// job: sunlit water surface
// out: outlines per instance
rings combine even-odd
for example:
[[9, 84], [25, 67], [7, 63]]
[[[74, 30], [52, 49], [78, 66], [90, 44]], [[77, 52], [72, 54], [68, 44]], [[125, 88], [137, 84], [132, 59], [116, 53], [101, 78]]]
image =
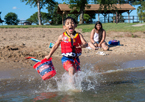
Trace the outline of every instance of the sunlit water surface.
[[[75, 74], [75, 85], [78, 90], [81, 90], [81, 92], [76, 92], [72, 91], [72, 87], [68, 84], [69, 75], [65, 72], [62, 74], [57, 73], [57, 75], [50, 79], [45, 81], [41, 80], [40, 76], [33, 69], [28, 72], [28, 70], [24, 70], [24, 68], [22, 68], [16, 73], [15, 73], [18, 78], [14, 78], [9, 74], [10, 75], [6, 77], [2, 76], [5, 75], [9, 73], [10, 72], [5, 72], [1, 74], [0, 85], [0, 102], [33, 102], [37, 101], [41, 102], [96, 102], [145, 102], [145, 60], [134, 60], [136, 61], [131, 61], [121, 64], [123, 65], [118, 66], [114, 66], [114, 68], [110, 68], [110, 70], [99, 72], [96, 71], [93, 64], [87, 64], [89, 63], [84, 64], [81, 71]], [[11, 72], [13, 73], [16, 71], [14, 70]]]

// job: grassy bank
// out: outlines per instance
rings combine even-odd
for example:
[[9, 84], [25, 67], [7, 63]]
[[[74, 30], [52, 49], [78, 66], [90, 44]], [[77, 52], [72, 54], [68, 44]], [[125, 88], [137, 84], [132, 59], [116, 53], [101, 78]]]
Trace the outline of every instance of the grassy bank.
[[42, 26], [36, 25], [1, 25], [0, 28], [62, 28], [62, 25], [40, 25]]
[[[145, 25], [136, 27], [132, 26], [133, 25], [137, 24], [135, 23], [117, 23], [119, 24], [111, 23], [103, 23], [103, 27], [107, 32], [111, 31], [120, 32], [137, 32], [141, 31], [141, 32], [145, 31]], [[1, 25], [0, 28], [62, 28], [62, 25], [41, 25], [43, 26], [35, 25]], [[84, 33], [85, 32], [89, 32], [93, 29], [95, 24], [84, 24], [80, 25], [78, 24], [77, 28], [82, 29]]]
[[[132, 26], [133, 25], [137, 24], [135, 23], [117, 23], [119, 24], [111, 23], [104, 23], [103, 26], [103, 30], [104, 28], [107, 32], [111, 31], [120, 32], [137, 32], [141, 31], [141, 32], [145, 31], [145, 25], [136, 27]], [[90, 32], [92, 29], [92, 27], [93, 29], [95, 24], [87, 24], [85, 25], [78, 25], [77, 29], [78, 28], [80, 28], [84, 31], [82, 32]]]

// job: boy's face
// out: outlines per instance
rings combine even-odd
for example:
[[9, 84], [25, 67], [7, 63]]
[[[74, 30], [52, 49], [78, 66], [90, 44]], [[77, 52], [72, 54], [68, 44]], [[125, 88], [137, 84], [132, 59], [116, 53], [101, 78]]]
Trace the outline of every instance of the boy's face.
[[68, 19], [67, 19], [64, 26], [62, 27], [68, 32], [66, 33], [73, 34], [74, 33], [76, 25], [73, 21], [74, 20]]

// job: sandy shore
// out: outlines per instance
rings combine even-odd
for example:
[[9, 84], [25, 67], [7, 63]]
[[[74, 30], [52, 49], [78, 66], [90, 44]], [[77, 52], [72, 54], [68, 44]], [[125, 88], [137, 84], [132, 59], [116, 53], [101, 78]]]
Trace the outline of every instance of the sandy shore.
[[[38, 59], [43, 59], [45, 55], [46, 55], [52, 50], [48, 47], [51, 41], [54, 44], [60, 34], [64, 31], [62, 28], [0, 28], [0, 69], [1, 71], [6, 69], [17, 68], [30, 68], [34, 65], [34, 61], [26, 60], [25, 57], [30, 56], [36, 57]], [[107, 32], [106, 42], [113, 39], [121, 41], [120, 42], [121, 46], [116, 46], [110, 47], [110, 51], [103, 51], [108, 55], [104, 56], [95, 54], [99, 51], [95, 51], [91, 49], [84, 48], [82, 56], [80, 57], [81, 63], [82, 64], [88, 62], [92, 63], [96, 62], [100, 60], [100, 65], [106, 63], [114, 63], [114, 61], [119, 62], [127, 61], [132, 60], [145, 59], [145, 32], [138, 32], [134, 33], [126, 32]], [[61, 65], [61, 60], [60, 62], [61, 56], [61, 51], [60, 47], [59, 47], [52, 57], [53, 57], [54, 66]], [[83, 34], [84, 37], [89, 43], [90, 39], [90, 32], [83, 33], [81, 29], [77, 29], [75, 30]], [[103, 49], [99, 49], [100, 52]]]

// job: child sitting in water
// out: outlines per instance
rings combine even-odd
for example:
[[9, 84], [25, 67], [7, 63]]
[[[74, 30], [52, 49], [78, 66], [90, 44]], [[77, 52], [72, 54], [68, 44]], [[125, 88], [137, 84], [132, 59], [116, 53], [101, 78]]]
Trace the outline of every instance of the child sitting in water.
[[106, 42], [105, 41], [106, 36], [106, 32], [103, 28], [101, 22], [97, 21], [94, 28], [92, 29], [90, 38], [91, 42], [89, 42], [89, 46], [94, 49], [95, 49], [96, 51], [97, 47], [102, 47], [104, 51], [105, 50], [108, 50], [109, 48]]
[[82, 48], [87, 47], [87, 43], [83, 37], [83, 35], [75, 31], [75, 29], [77, 26], [75, 19], [72, 18], [72, 17], [68, 17], [64, 20], [63, 27], [66, 31], [58, 37], [58, 39], [54, 45], [53, 46], [50, 52], [47, 56], [44, 57], [47, 59], [49, 59], [59, 46], [61, 43], [61, 48], [62, 56], [63, 56], [61, 60], [64, 68], [67, 72], [68, 71], [70, 77], [70, 81], [72, 85], [74, 84], [74, 80], [73, 77], [74, 73], [75, 73], [80, 70], [80, 65], [79, 56], [80, 56], [82, 52]]

